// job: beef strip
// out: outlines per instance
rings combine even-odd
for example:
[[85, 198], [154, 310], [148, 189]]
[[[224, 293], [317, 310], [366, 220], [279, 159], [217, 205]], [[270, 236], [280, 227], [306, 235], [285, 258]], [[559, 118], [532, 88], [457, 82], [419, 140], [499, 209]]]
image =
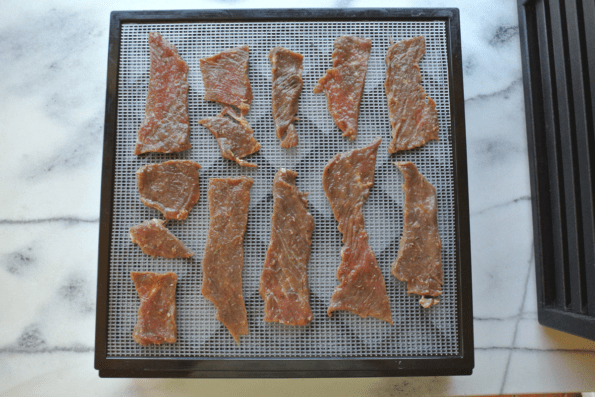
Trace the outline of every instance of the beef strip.
[[340, 282], [333, 293], [328, 310], [328, 315], [337, 310], [347, 310], [364, 317], [371, 316], [392, 323], [392, 318], [384, 279], [376, 260], [374, 253], [368, 243], [368, 235], [364, 227], [363, 206], [374, 183], [374, 175], [376, 160], [376, 153], [382, 139], [378, 138], [367, 147], [339, 154], [329, 161], [323, 172], [323, 186], [338, 224], [338, 229], [343, 235], [342, 261], [337, 271], [337, 278]]
[[371, 47], [371, 40], [352, 36], [341, 36], [334, 41], [333, 68], [329, 69], [314, 88], [314, 93], [325, 92], [329, 111], [339, 129], [343, 132], [343, 136], [353, 140], [357, 135], [359, 109], [364, 87]]
[[205, 94], [204, 99], [208, 101], [212, 101], [227, 105], [235, 106], [240, 110], [242, 114], [246, 114], [250, 107], [253, 97], [248, 75], [249, 47], [245, 45], [243, 46], [229, 49], [211, 57], [200, 59], [200, 68], [205, 88]]
[[130, 236], [133, 243], [138, 244], [143, 252], [154, 257], [160, 256], [167, 258], [188, 258], [194, 255], [188, 248], [165, 227], [165, 221], [155, 219], [146, 221], [139, 225], [133, 226], [130, 230]]
[[216, 139], [220, 149], [222, 157], [231, 160], [236, 161], [240, 166], [257, 167], [257, 165], [241, 159], [259, 150], [260, 146], [259, 142], [254, 138], [253, 131], [246, 120], [241, 115], [237, 115], [232, 108], [225, 107], [219, 115], [201, 120], [198, 122], [208, 129]]
[[270, 51], [269, 56], [272, 66], [272, 112], [276, 128], [277, 138], [281, 140], [281, 148], [290, 148], [298, 145], [298, 136], [293, 122], [298, 120], [295, 116], [298, 110], [298, 100], [302, 91], [303, 81], [301, 77], [303, 70], [302, 64], [303, 60], [303, 55], [281, 47], [275, 47]]
[[190, 131], [187, 101], [188, 91], [187, 75], [188, 71], [188, 65], [179, 55], [175, 46], [171, 45], [156, 32], [150, 32], [149, 36], [150, 56], [151, 60], [149, 85], [144, 120], [139, 128], [137, 142], [134, 151], [135, 155], [150, 152], [156, 152], [171, 153], [183, 151], [192, 148], [189, 139]]
[[131, 272], [130, 274], [140, 299], [137, 323], [134, 328], [132, 336], [135, 341], [141, 345], [171, 343], [176, 343], [176, 307], [175, 296], [177, 280], [177, 275], [172, 272], [161, 274], [149, 272]]
[[171, 219], [182, 220], [187, 218], [189, 212], [199, 199], [199, 173], [198, 171], [201, 167], [198, 163], [187, 160], [172, 160], [157, 164], [150, 164], [140, 167], [136, 173], [139, 192], [141, 201], [147, 206], [162, 212], [166, 219]]
[[260, 281], [260, 294], [265, 303], [265, 322], [277, 322], [290, 325], [307, 325], [312, 319], [312, 314], [309, 303], [309, 292], [307, 270], [314, 227], [314, 220], [308, 209], [307, 195], [299, 191], [295, 184], [296, 172], [281, 168], [274, 177], [273, 186], [273, 193], [274, 201], [271, 222], [271, 237]]
[[247, 315], [242, 292], [242, 273], [244, 257], [243, 250], [243, 241], [247, 223], [250, 194], [250, 189], [253, 183], [253, 179], [245, 176], [234, 178], [214, 178], [210, 179], [208, 194], [209, 210], [210, 215], [209, 228], [203, 259], [203, 275], [202, 294], [215, 305], [217, 311], [216, 316], [227, 328], [239, 345], [239, 335], [244, 335], [248, 333]]
[[385, 60], [387, 68], [386, 74], [385, 87], [388, 103], [389, 115], [392, 131], [392, 139], [387, 150], [392, 154], [398, 151], [407, 150], [425, 145], [429, 140], [438, 140], [439, 126], [435, 102], [426, 93], [421, 84], [422, 77], [420, 72], [419, 63], [425, 52], [425, 40], [422, 35], [411, 39], [393, 43], [389, 47]]
[[405, 194], [404, 215], [404, 227], [397, 257], [392, 266], [392, 274], [401, 281], [407, 281], [407, 292], [423, 296], [419, 303], [425, 307], [429, 307], [439, 302], [437, 298], [424, 298], [424, 296], [435, 297], [442, 293], [443, 273], [441, 255], [441, 241], [438, 231], [436, 190], [417, 169], [412, 162], [398, 162], [397, 166], [404, 176], [405, 181], [403, 188]]

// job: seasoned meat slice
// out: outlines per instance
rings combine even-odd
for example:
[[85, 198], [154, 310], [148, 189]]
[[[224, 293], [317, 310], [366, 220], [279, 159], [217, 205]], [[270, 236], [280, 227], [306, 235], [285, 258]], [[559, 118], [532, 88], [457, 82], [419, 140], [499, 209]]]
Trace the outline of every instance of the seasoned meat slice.
[[199, 173], [198, 171], [201, 167], [198, 163], [187, 160], [172, 160], [157, 164], [149, 164], [139, 168], [136, 173], [139, 192], [141, 201], [147, 206], [162, 212], [166, 219], [171, 219], [182, 220], [187, 218], [189, 212], [199, 199]]
[[401, 281], [407, 281], [407, 292], [423, 296], [419, 303], [426, 308], [439, 302], [435, 297], [442, 293], [443, 273], [441, 255], [441, 241], [438, 231], [436, 190], [417, 169], [412, 162], [398, 162], [397, 166], [404, 176], [405, 181], [403, 188], [405, 194], [404, 215], [404, 228], [400, 243], [398, 255], [392, 266], [392, 274]]
[[386, 74], [385, 87], [388, 103], [389, 115], [392, 131], [392, 139], [387, 150], [392, 154], [398, 151], [407, 150], [425, 145], [429, 140], [438, 140], [439, 126], [435, 102], [426, 93], [421, 84], [422, 77], [420, 72], [419, 63], [425, 52], [425, 40], [423, 36], [393, 43], [389, 47], [385, 60], [387, 68]]
[[375, 255], [368, 243], [368, 236], [364, 227], [363, 206], [369, 195], [370, 189], [373, 185], [377, 150], [382, 139], [378, 138], [367, 147], [339, 154], [332, 158], [323, 171], [323, 186], [338, 224], [338, 229], [343, 235], [342, 261], [337, 271], [337, 278], [340, 282], [333, 293], [327, 313], [330, 317], [335, 310], [347, 310], [364, 317], [371, 316], [392, 323], [392, 318], [384, 279], [376, 260]]
[[298, 110], [298, 100], [302, 91], [303, 81], [301, 77], [303, 70], [302, 64], [303, 60], [303, 55], [281, 47], [275, 47], [270, 51], [269, 56], [272, 66], [272, 112], [276, 128], [277, 138], [282, 140], [281, 147], [286, 148], [290, 148], [298, 145], [298, 136], [293, 123], [294, 121], [299, 120], [295, 116]]
[[273, 212], [271, 220], [271, 237], [260, 281], [260, 294], [265, 303], [265, 322], [277, 322], [290, 325], [307, 325], [312, 319], [312, 314], [309, 303], [309, 291], [307, 269], [312, 241], [311, 237], [314, 229], [314, 220], [308, 209], [307, 195], [299, 191], [295, 184], [296, 172], [281, 168], [274, 177], [273, 186]]
[[206, 58], [200, 59], [200, 68], [205, 89], [205, 94], [204, 99], [208, 101], [212, 101], [227, 105], [235, 106], [240, 110], [242, 114], [246, 114], [250, 107], [253, 97], [248, 75], [249, 47], [246, 45], [226, 50], [216, 55]]
[[247, 122], [241, 115], [237, 115], [231, 108], [227, 107], [218, 115], [201, 120], [198, 122], [208, 129], [216, 139], [220, 149], [222, 157], [231, 160], [236, 161], [240, 166], [257, 167], [257, 165], [243, 160], [241, 158], [256, 152], [260, 149], [260, 144], [254, 137], [252, 129]]
[[210, 179], [208, 194], [209, 210], [210, 215], [209, 228], [203, 259], [203, 275], [202, 294], [215, 305], [217, 311], [216, 316], [227, 328], [239, 345], [239, 335], [244, 335], [248, 333], [247, 315], [242, 292], [242, 273], [244, 257], [243, 250], [243, 241], [247, 223], [250, 194], [250, 189], [253, 183], [252, 177], [238, 177], [236, 178], [214, 178]]
[[138, 312], [137, 324], [135, 325], [132, 336], [135, 341], [141, 345], [171, 343], [175, 343], [177, 339], [176, 334], [177, 330], [176, 325], [176, 305], [175, 298], [177, 279], [177, 275], [172, 272], [161, 274], [149, 272], [131, 272], [130, 274], [140, 299], [140, 306]]
[[188, 89], [187, 77], [188, 71], [188, 65], [179, 55], [175, 46], [171, 45], [156, 32], [150, 32], [149, 36], [150, 56], [151, 60], [149, 85], [144, 120], [139, 128], [137, 141], [134, 152], [137, 155], [148, 152], [156, 152], [171, 153], [183, 151], [192, 148], [189, 139], [190, 131], [187, 101]]
[[352, 36], [341, 36], [336, 39], [334, 44], [333, 61], [333, 68], [329, 69], [314, 88], [314, 93], [325, 92], [329, 111], [339, 129], [343, 132], [343, 136], [353, 140], [357, 135], [359, 109], [364, 87], [371, 47], [371, 40]]
[[130, 236], [133, 243], [138, 244], [143, 252], [154, 257], [160, 256], [167, 258], [189, 258], [195, 254], [189, 249], [166, 228], [164, 221], [155, 219], [146, 221], [139, 225], [133, 226], [130, 230]]

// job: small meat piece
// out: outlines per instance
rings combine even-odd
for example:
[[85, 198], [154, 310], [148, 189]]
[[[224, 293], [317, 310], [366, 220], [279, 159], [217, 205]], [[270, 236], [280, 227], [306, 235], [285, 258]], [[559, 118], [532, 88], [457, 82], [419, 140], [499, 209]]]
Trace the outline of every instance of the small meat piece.
[[334, 44], [333, 61], [333, 68], [328, 70], [315, 87], [313, 93], [325, 92], [329, 111], [339, 129], [343, 132], [343, 136], [353, 140], [357, 137], [358, 120], [360, 104], [363, 92], [369, 57], [371, 49], [371, 40], [352, 36], [341, 36], [336, 39]]
[[391, 154], [398, 151], [407, 150], [425, 145], [429, 140], [438, 140], [439, 126], [435, 102], [426, 93], [421, 84], [422, 77], [420, 72], [419, 63], [425, 52], [425, 40], [423, 36], [410, 39], [390, 44], [385, 60], [387, 68], [385, 84], [391, 127], [392, 140], [389, 145], [388, 150]]
[[165, 221], [155, 219], [146, 221], [139, 225], [133, 226], [130, 230], [130, 236], [133, 243], [138, 244], [143, 252], [154, 257], [160, 256], [167, 258], [188, 258], [194, 255], [188, 248], [165, 227]]
[[307, 266], [309, 261], [314, 225], [314, 220], [308, 209], [307, 195], [299, 191], [295, 184], [296, 172], [281, 168], [275, 176], [273, 183], [273, 193], [274, 201], [271, 222], [271, 238], [267, 253], [261, 278], [259, 292], [265, 303], [265, 322], [277, 322], [289, 325], [307, 325], [312, 319], [312, 314], [309, 303], [309, 290], [307, 272]]
[[295, 116], [298, 110], [298, 100], [302, 91], [303, 81], [301, 77], [303, 70], [302, 64], [303, 60], [303, 55], [281, 47], [275, 47], [270, 51], [269, 56], [272, 66], [272, 111], [276, 128], [277, 138], [281, 140], [281, 148], [290, 148], [298, 145], [298, 136], [293, 122], [298, 120]]
[[404, 215], [404, 228], [400, 243], [398, 254], [391, 271], [394, 276], [401, 281], [407, 281], [407, 292], [423, 296], [419, 303], [426, 308], [438, 303], [438, 299], [426, 297], [436, 297], [442, 293], [441, 288], [443, 281], [443, 272], [441, 256], [441, 241], [438, 231], [436, 190], [417, 169], [412, 162], [400, 162], [395, 164], [403, 174], [405, 181], [403, 188], [405, 194]]
[[244, 259], [243, 246], [243, 241], [247, 223], [250, 194], [250, 189], [253, 183], [252, 178], [246, 177], [236, 178], [214, 178], [210, 179], [208, 194], [209, 210], [210, 215], [209, 228], [203, 259], [203, 280], [201, 292], [209, 300], [214, 303], [217, 310], [216, 316], [227, 328], [238, 344], [240, 335], [248, 334], [247, 315], [242, 292], [242, 272]]
[[208, 101], [212, 101], [227, 105], [235, 106], [245, 115], [248, 111], [253, 98], [251, 87], [248, 76], [249, 47], [245, 44], [244, 46], [233, 48], [207, 58], [200, 59], [200, 67], [205, 88], [205, 94], [204, 99]]
[[236, 161], [240, 166], [257, 167], [257, 165], [243, 160], [241, 158], [256, 152], [260, 149], [260, 144], [254, 137], [252, 129], [244, 118], [238, 115], [230, 108], [226, 107], [219, 115], [201, 120], [198, 122], [208, 129], [216, 139], [220, 149], [222, 157], [231, 160]]
[[139, 192], [141, 201], [147, 206], [162, 212], [166, 219], [171, 219], [182, 220], [187, 218], [189, 212], [198, 201], [200, 193], [199, 188], [199, 175], [198, 171], [201, 167], [198, 163], [187, 160], [172, 160], [157, 164], [150, 164], [140, 167], [136, 173]]
[[392, 318], [384, 279], [376, 260], [374, 253], [368, 243], [368, 236], [364, 227], [363, 206], [374, 183], [374, 175], [376, 160], [376, 154], [382, 139], [378, 138], [368, 146], [336, 155], [327, 165], [323, 172], [323, 186], [338, 224], [338, 229], [343, 235], [342, 261], [337, 271], [337, 279], [341, 282], [333, 292], [327, 313], [330, 317], [334, 310], [348, 310], [364, 318], [370, 316], [392, 323]]
[[137, 323], [134, 328], [132, 336], [135, 341], [141, 345], [169, 343], [175, 343], [177, 339], [176, 335], [177, 331], [176, 324], [176, 305], [175, 298], [177, 279], [177, 275], [172, 272], [161, 274], [149, 272], [131, 272], [130, 275], [135, 285], [140, 301]]
[[137, 155], [149, 152], [173, 153], [183, 151], [192, 148], [189, 139], [190, 131], [187, 101], [188, 91], [187, 75], [188, 71], [188, 65], [178, 54], [176, 47], [169, 43], [156, 32], [150, 32], [149, 37], [150, 54], [151, 60], [149, 85], [145, 113], [145, 118], [138, 131], [138, 137], [134, 153]]

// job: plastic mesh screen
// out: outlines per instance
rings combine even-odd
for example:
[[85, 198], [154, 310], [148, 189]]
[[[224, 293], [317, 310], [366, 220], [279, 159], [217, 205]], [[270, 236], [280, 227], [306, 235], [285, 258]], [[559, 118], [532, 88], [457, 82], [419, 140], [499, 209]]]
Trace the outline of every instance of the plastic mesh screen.
[[[118, 94], [116, 166], [109, 289], [108, 356], [158, 357], [381, 357], [454, 355], [459, 354], [456, 291], [455, 219], [446, 33], [444, 21], [424, 22], [321, 22], [124, 24], [122, 30]], [[386, 281], [394, 325], [372, 318], [363, 319], [349, 312], [336, 312], [330, 319], [325, 312], [337, 282], [335, 273], [340, 261], [341, 237], [321, 184], [322, 171], [328, 160], [338, 153], [367, 145], [377, 136], [384, 138], [378, 152], [374, 187], [364, 208], [369, 241]], [[259, 279], [269, 241], [273, 176], [281, 166], [298, 172], [297, 187], [308, 194], [309, 205], [316, 224], [308, 273], [311, 292], [312, 323], [303, 327], [264, 323], [264, 305], [258, 293]], [[249, 320], [249, 335], [241, 337], [241, 344], [237, 345], [224, 326], [216, 319], [214, 306], [201, 295], [202, 272], [201, 261], [208, 229], [207, 187], [209, 178], [246, 175], [254, 178], [244, 250], [243, 292]], [[405, 285], [390, 274], [391, 263], [396, 258], [403, 226], [403, 177], [392, 162], [411, 160], [437, 189], [439, 229], [443, 246], [444, 284], [441, 303], [429, 309], [420, 308], [418, 296], [407, 295]], [[143, 118], [148, 85], [150, 60], [147, 38], [150, 31], [158, 31], [175, 46], [189, 66], [189, 104], [192, 149], [179, 154], [152, 154], [137, 157], [133, 153], [137, 130]], [[218, 104], [203, 101], [204, 91], [198, 59], [244, 43], [250, 46], [249, 77], [255, 97], [247, 118], [263, 148], [245, 159], [259, 165], [256, 169], [242, 167], [221, 157], [215, 138], [196, 121], [220, 113]], [[185, 221], [169, 221], [168, 228], [197, 254], [191, 259], [154, 259], [145, 254], [129, 239], [129, 228], [151, 218], [163, 218], [160, 213], [144, 206], [140, 201], [134, 172], [144, 164], [164, 162], [171, 159], [191, 159], [201, 164], [200, 177], [201, 198]], [[440, 142], [431, 142], [422, 148], [391, 156], [387, 153], [390, 131], [384, 86], [385, 69], [384, 58], [391, 36], [395, 41], [419, 35], [426, 36], [426, 54], [421, 61], [422, 85], [437, 104], [440, 126]], [[372, 48], [359, 120], [359, 133], [354, 143], [344, 139], [328, 113], [325, 94], [314, 95], [312, 89], [331, 64], [334, 38], [346, 34], [372, 38]], [[133, 341], [131, 335], [136, 319], [139, 299], [129, 275], [130, 271], [174, 272], [178, 275], [177, 300], [178, 341], [174, 344], [142, 347]], [[296, 126], [300, 141], [298, 146], [289, 150], [280, 148], [271, 113], [271, 68], [267, 54], [277, 44], [304, 55], [303, 87]]]

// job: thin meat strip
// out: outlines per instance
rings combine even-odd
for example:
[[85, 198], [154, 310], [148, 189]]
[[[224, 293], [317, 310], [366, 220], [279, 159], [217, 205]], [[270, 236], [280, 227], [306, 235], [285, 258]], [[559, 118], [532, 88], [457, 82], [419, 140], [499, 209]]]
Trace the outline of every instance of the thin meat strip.
[[298, 120], [295, 116], [298, 110], [298, 100], [302, 91], [303, 81], [301, 76], [303, 71], [303, 55], [281, 47], [275, 47], [270, 51], [269, 56], [272, 66], [272, 112], [276, 128], [277, 138], [282, 141], [280, 146], [283, 148], [290, 148], [298, 145], [298, 136], [293, 123]]
[[150, 32], [149, 36], [150, 56], [151, 60], [149, 85], [144, 120], [139, 128], [137, 142], [134, 151], [135, 155], [150, 152], [172, 153], [186, 150], [192, 148], [189, 139], [190, 131], [187, 101], [188, 91], [187, 75], [188, 71], [188, 65], [179, 55], [176, 48], [164, 39], [156, 32]]
[[443, 273], [441, 254], [441, 241], [438, 231], [436, 190], [417, 169], [412, 162], [400, 162], [395, 164], [403, 174], [405, 181], [403, 188], [405, 194], [404, 215], [404, 228], [397, 257], [392, 266], [392, 274], [401, 281], [407, 281], [407, 292], [423, 296], [419, 304], [427, 308], [440, 302], [436, 297], [442, 293]]
[[392, 138], [388, 148], [389, 154], [422, 146], [431, 140], [438, 140], [439, 124], [434, 100], [428, 96], [421, 84], [422, 77], [420, 71], [419, 63], [425, 52], [425, 40], [423, 36], [393, 43], [389, 47], [385, 60], [387, 68], [385, 83], [385, 89], [387, 97]]
[[167, 258], [189, 258], [195, 254], [190, 250], [165, 227], [165, 221], [154, 219], [146, 221], [139, 225], [133, 226], [130, 230], [130, 235], [132, 242], [138, 245], [144, 253], [155, 257], [159, 256]]
[[325, 92], [329, 111], [339, 129], [343, 132], [343, 136], [353, 140], [357, 135], [359, 111], [368, 65], [368, 61], [371, 49], [371, 40], [352, 36], [340, 36], [334, 41], [333, 68], [328, 70], [315, 87], [313, 93]]
[[240, 110], [243, 115], [247, 114], [253, 98], [251, 87], [248, 76], [249, 47], [245, 45], [238, 47], [229, 49], [210, 57], [200, 59], [200, 68], [205, 89], [204, 100], [217, 102], [224, 105], [234, 106]]
[[240, 166], [257, 167], [257, 165], [241, 159], [258, 151], [261, 147], [258, 141], [254, 138], [253, 131], [246, 120], [241, 115], [237, 115], [232, 108], [225, 107], [219, 115], [201, 120], [198, 122], [208, 129], [216, 139], [221, 152], [222, 157], [237, 162]]
[[199, 187], [199, 170], [201, 166], [195, 162], [187, 160], [171, 160], [157, 164], [151, 164], [140, 167], [136, 173], [139, 192], [141, 201], [147, 206], [159, 211], [168, 219], [182, 220], [186, 219], [191, 208], [198, 202], [200, 194]]
[[265, 322], [277, 322], [289, 325], [307, 325], [312, 319], [312, 314], [309, 303], [309, 291], [307, 269], [312, 241], [311, 237], [314, 229], [314, 220], [308, 209], [307, 195], [299, 191], [295, 184], [296, 172], [281, 168], [274, 177], [273, 186], [273, 193], [274, 201], [271, 222], [271, 238], [267, 253], [261, 278], [259, 292], [265, 303]]
[[130, 275], [135, 285], [140, 301], [140, 306], [138, 312], [137, 324], [135, 325], [132, 336], [135, 341], [142, 345], [169, 343], [175, 343], [177, 339], [176, 316], [176, 305], [175, 298], [177, 279], [177, 275], [172, 272], [161, 274], [149, 272], [131, 272]]
[[327, 313], [330, 317], [334, 310], [348, 310], [364, 318], [370, 316], [392, 323], [392, 317], [384, 279], [376, 260], [374, 253], [368, 243], [368, 235], [364, 227], [363, 206], [374, 183], [374, 175], [376, 160], [376, 154], [382, 139], [378, 138], [368, 146], [336, 155], [327, 165], [323, 172], [323, 186], [338, 224], [338, 229], [343, 235], [342, 261], [337, 271], [337, 279], [341, 282], [333, 292]]
[[248, 334], [247, 315], [242, 292], [242, 272], [244, 259], [243, 246], [243, 241], [247, 223], [250, 194], [250, 189], [253, 183], [252, 178], [246, 177], [236, 178], [211, 178], [209, 184], [208, 197], [210, 218], [208, 235], [203, 258], [203, 282], [201, 292], [209, 300], [214, 303], [217, 311], [216, 318], [225, 325], [235, 340], [239, 345], [239, 336]]

